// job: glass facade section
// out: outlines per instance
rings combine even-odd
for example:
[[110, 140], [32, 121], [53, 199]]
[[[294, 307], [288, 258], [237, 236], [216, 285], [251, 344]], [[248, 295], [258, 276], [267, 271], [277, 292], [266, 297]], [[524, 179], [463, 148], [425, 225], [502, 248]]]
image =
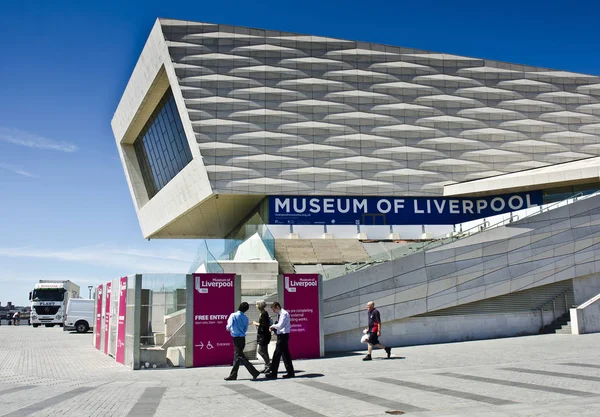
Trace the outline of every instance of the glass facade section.
[[162, 98], [146, 124], [134, 143], [134, 147], [149, 198], [151, 198], [185, 167], [192, 159], [191, 153], [177, 109], [171, 89], [169, 88]]

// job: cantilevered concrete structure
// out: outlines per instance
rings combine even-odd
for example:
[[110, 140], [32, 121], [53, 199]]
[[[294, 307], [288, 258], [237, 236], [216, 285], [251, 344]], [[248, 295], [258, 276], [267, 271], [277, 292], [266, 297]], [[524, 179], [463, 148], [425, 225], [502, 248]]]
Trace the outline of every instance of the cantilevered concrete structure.
[[[481, 194], [556, 187], [598, 181], [598, 163], [594, 158], [600, 154], [600, 77], [400, 47], [283, 32], [174, 20], [157, 20], [111, 122], [145, 238], [178, 237], [224, 237], [268, 195], [432, 196]], [[169, 166], [181, 151], [186, 157], [173, 167], [172, 178], [155, 186], [157, 172], [149, 169], [147, 181], [133, 146], [164, 94], [173, 99], [174, 109], [181, 122], [182, 141], [174, 153], [162, 147], [154, 158]]]

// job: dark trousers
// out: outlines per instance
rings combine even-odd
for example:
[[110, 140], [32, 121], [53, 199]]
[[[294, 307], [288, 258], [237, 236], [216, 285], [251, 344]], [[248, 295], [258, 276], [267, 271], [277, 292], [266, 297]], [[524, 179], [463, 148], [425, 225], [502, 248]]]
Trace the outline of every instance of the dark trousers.
[[270, 363], [270, 361], [268, 349], [268, 344], [263, 344], [265, 345], [258, 345], [258, 353], [262, 358], [264, 361], [265, 365], [265, 369], [269, 367]]
[[238, 370], [241, 364], [243, 364], [251, 375], [255, 375], [259, 373], [254, 366], [249, 362], [244, 353], [245, 343], [245, 337], [233, 337], [233, 342], [235, 351], [234, 356], [234, 362], [233, 367], [231, 371], [230, 376], [237, 378]]
[[276, 346], [271, 363], [270, 370], [269, 372], [276, 375], [277, 374], [280, 361], [283, 358], [284, 365], [288, 374], [293, 376], [295, 373], [292, 362], [292, 359], [289, 350], [289, 334], [277, 334], [277, 341]]

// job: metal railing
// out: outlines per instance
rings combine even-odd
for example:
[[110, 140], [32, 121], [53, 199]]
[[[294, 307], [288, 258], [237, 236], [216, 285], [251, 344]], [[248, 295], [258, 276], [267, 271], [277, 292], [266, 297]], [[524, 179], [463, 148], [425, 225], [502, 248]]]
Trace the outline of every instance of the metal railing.
[[394, 249], [388, 249], [364, 259], [347, 264], [338, 267], [327, 269], [323, 275], [323, 280], [328, 280], [354, 272], [384, 262], [398, 259], [412, 254], [418, 252], [429, 250], [470, 236], [479, 233], [509, 224], [519, 220], [523, 220], [558, 208], [585, 199], [598, 195], [600, 195], [600, 190], [589, 194], [579, 193], [560, 201], [540, 206], [539, 210], [535, 210], [528, 214], [522, 217], [518, 215], [512, 215], [492, 224], [488, 220], [483, 220], [483, 222], [463, 231], [454, 232], [449, 236], [438, 239], [409, 243]]
[[568, 288], [559, 294], [551, 298], [532, 310], [534, 313], [538, 311], [540, 312], [540, 316], [541, 324], [540, 331], [545, 328], [544, 319], [544, 315], [543, 313], [546, 308], [551, 305], [552, 307], [552, 313], [553, 315], [552, 322], [555, 322], [559, 316], [557, 316], [556, 302], [561, 298], [564, 303], [564, 314], [568, 314], [570, 309], [568, 301], [568, 294], [573, 294], [573, 288]]

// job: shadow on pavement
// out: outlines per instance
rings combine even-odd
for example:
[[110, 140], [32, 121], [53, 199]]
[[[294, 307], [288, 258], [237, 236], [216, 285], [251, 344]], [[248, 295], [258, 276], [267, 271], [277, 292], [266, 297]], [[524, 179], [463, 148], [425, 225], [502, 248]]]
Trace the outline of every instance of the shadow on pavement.
[[296, 375], [294, 379], [303, 378], [308, 378], [306, 379], [322, 377], [324, 376], [324, 374], [316, 373], [305, 373], [307, 374]]
[[[322, 377], [326, 376], [324, 374], [316, 373], [303, 373], [304, 371], [299, 370], [301, 371], [296, 370], [295, 374], [294, 380], [299, 379], [309, 379]], [[255, 380], [251, 380], [251, 381], [256, 382], [271, 381], [276, 380], [285, 380], [285, 379], [281, 377], [285, 374], [285, 371], [280, 371], [282, 372], [278, 372], [278, 378], [274, 379], [270, 379], [263, 377], [259, 377], [259, 378]]]
[[365, 354], [364, 352], [352, 351], [348, 352], [332, 352], [328, 353], [322, 358], [315, 358], [318, 359], [339, 358], [345, 357], [356, 356], [364, 356]]

